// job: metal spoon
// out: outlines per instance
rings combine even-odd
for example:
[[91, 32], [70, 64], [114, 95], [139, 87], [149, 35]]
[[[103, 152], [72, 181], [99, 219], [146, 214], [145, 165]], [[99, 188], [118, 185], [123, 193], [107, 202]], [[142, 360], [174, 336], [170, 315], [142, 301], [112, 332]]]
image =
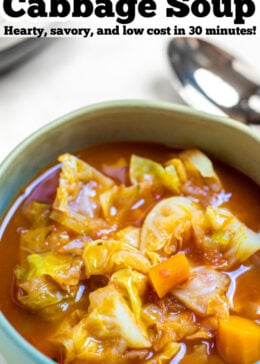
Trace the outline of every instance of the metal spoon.
[[260, 82], [256, 83], [257, 72], [253, 72], [252, 67], [237, 59], [225, 51], [210, 43], [200, 39], [199, 38], [176, 38], [171, 40], [168, 47], [168, 57], [174, 79], [174, 83], [183, 99], [194, 107], [210, 112], [229, 116], [247, 124], [260, 124]]

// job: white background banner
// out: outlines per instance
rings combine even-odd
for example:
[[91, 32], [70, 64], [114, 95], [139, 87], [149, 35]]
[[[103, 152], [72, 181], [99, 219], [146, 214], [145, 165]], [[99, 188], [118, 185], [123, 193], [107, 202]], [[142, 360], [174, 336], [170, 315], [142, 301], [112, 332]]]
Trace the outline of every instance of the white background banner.
[[0, 25], [0, 36], [7, 37], [20, 37], [24, 36], [45, 37], [76, 37], [89, 38], [97, 36], [175, 36], [201, 36], [205, 37], [216, 36], [234, 36], [251, 37], [260, 36], [260, 0], [134, 0], [105, 0], [101, 1], [81, 0], [33, 0], [29, 1], [11, 0], [3, 0], [0, 9], [1, 20]]

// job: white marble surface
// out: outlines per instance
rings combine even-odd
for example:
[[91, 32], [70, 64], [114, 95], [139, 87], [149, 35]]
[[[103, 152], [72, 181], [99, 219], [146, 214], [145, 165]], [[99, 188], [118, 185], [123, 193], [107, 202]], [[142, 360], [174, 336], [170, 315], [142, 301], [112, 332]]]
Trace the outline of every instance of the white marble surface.
[[[36, 54], [25, 62], [6, 74], [0, 76], [0, 161], [24, 138], [43, 125], [68, 112], [85, 105], [107, 100], [135, 98], [140, 99], [156, 99], [177, 102], [181, 102], [178, 95], [171, 89], [166, 59], [167, 38], [104, 38], [81, 39], [73, 38], [51, 40]], [[255, 66], [260, 76], [260, 63], [259, 38], [219, 37], [217, 42], [234, 51]]]

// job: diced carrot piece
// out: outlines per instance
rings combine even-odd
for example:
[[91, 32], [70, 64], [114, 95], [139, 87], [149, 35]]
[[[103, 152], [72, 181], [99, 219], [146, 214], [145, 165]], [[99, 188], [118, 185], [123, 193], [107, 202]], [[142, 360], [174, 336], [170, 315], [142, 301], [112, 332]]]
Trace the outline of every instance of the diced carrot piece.
[[176, 286], [182, 283], [187, 280], [190, 274], [190, 266], [189, 262], [184, 253], [178, 253], [170, 258], [156, 265], [149, 269], [148, 274], [153, 287], [156, 292], [161, 299], [164, 296], [169, 292]]
[[216, 339], [217, 345], [218, 350], [223, 359], [228, 363], [237, 364], [252, 364], [258, 360], [260, 360], [260, 326], [253, 321], [248, 319], [237, 316], [231, 315], [228, 320], [220, 320]]

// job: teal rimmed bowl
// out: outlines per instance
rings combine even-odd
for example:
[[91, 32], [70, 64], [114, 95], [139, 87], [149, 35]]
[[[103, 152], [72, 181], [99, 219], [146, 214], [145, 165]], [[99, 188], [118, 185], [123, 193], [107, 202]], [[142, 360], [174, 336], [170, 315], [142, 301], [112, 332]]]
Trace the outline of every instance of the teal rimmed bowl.
[[[47, 166], [56, 160], [58, 155], [67, 152], [71, 152], [95, 144], [111, 141], [148, 141], [161, 143], [176, 147], [187, 147], [196, 146], [243, 172], [260, 185], [260, 136], [242, 124], [227, 118], [216, 117], [181, 106], [165, 103], [150, 101], [138, 101], [132, 100], [102, 103], [84, 108], [64, 116], [40, 129], [15, 148], [0, 167], [0, 220], [4, 216], [6, 211], [21, 189], [25, 185], [38, 173]], [[25, 341], [14, 329], [0, 311], [0, 364], [50, 364], [54, 362], [47, 358]]]

